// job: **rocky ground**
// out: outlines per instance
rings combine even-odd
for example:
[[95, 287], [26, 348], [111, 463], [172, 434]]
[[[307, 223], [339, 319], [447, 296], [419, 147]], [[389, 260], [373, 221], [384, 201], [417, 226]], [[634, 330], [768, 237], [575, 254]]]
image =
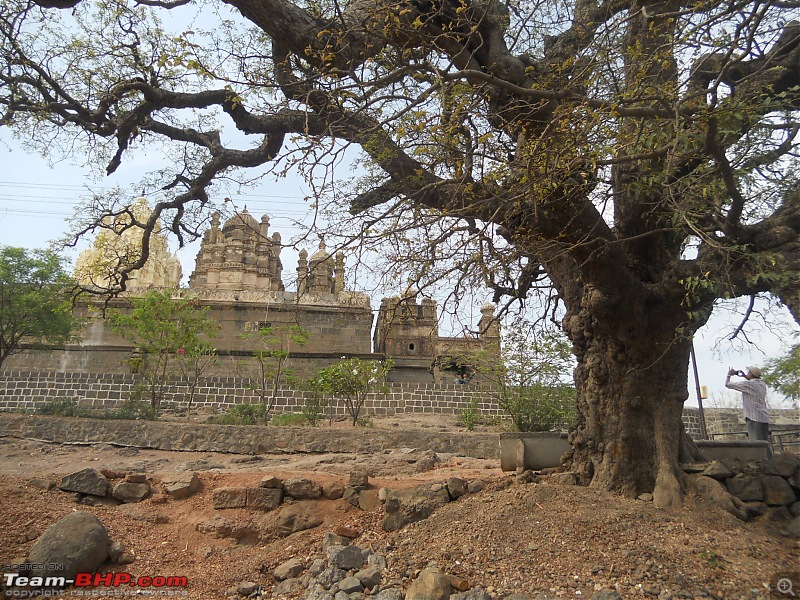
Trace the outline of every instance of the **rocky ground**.
[[[690, 494], [683, 510], [668, 512], [656, 509], [651, 502], [624, 499], [593, 490], [560, 484], [555, 477], [520, 477], [500, 471], [499, 461], [424, 454], [405, 448], [375, 456], [343, 455], [267, 455], [258, 457], [202, 453], [179, 453], [100, 446], [61, 446], [0, 437], [0, 564], [11, 565], [25, 557], [36, 539], [56, 520], [77, 509], [90, 511], [104, 523], [112, 540], [122, 543], [135, 559], [130, 565], [109, 567], [136, 576], [187, 576], [189, 599], [198, 600], [227, 599], [241, 582], [254, 582], [254, 593], [272, 598], [276, 568], [294, 557], [308, 570], [323, 554], [323, 538], [332, 531], [355, 536], [353, 543], [386, 559], [379, 588], [405, 591], [423, 568], [435, 564], [463, 588], [482, 588], [492, 599], [518, 592], [532, 597], [601, 598], [603, 590], [616, 590], [621, 598], [769, 598], [778, 576], [794, 577], [796, 591], [800, 593], [800, 547], [779, 521], [757, 520], [746, 523]], [[223, 487], [257, 487], [265, 477], [307, 478], [327, 487], [346, 484], [352, 472], [367, 472], [371, 490], [402, 490], [422, 485], [435, 489], [453, 476], [474, 484], [472, 491], [438, 509], [431, 517], [391, 533], [382, 529], [385, 508], [379, 501], [364, 511], [344, 499], [293, 500], [268, 513], [244, 508], [214, 509], [214, 490]], [[138, 504], [88, 506], [75, 504], [75, 495], [55, 489], [45, 490], [36, 478], [58, 481], [63, 475], [88, 467], [103, 470], [112, 477], [144, 472], [155, 493]], [[174, 499], [164, 492], [160, 482], [176, 474], [197, 472], [202, 487], [186, 499]], [[375, 427], [428, 427], [432, 435], [452, 423], [417, 421], [375, 422]], [[287, 524], [320, 523], [287, 536]], [[278, 590], [299, 598], [300, 588], [283, 586]]]

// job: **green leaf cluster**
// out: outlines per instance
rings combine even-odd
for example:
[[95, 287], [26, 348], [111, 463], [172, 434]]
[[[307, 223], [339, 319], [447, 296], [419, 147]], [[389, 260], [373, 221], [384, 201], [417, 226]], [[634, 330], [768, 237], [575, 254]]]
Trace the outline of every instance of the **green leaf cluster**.
[[0, 247], [0, 366], [11, 355], [20, 351], [24, 342], [35, 346], [45, 344], [63, 344], [71, 340], [75, 331], [82, 323], [72, 313], [71, 292], [74, 284], [64, 270], [64, 260], [52, 252], [44, 250], [29, 250], [13, 247]]
[[344, 402], [345, 406], [354, 426], [359, 422], [360, 414], [368, 394], [375, 392], [386, 393], [387, 389], [384, 383], [386, 376], [393, 366], [392, 360], [377, 361], [363, 360], [356, 358], [343, 358], [339, 362], [321, 370], [316, 377], [311, 380], [310, 385], [312, 390], [324, 395], [332, 396]]

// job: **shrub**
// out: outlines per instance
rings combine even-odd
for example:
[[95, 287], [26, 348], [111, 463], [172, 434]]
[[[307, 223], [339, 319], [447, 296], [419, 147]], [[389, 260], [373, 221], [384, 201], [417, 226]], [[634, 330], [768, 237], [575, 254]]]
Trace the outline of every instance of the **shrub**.
[[262, 406], [258, 404], [237, 404], [224, 414], [220, 420], [220, 424], [231, 425], [253, 425], [257, 424], [263, 420], [264, 410]]
[[459, 424], [465, 427], [469, 431], [473, 431], [477, 425], [479, 425], [482, 421], [482, 416], [477, 409], [478, 402], [476, 397], [468, 405], [460, 414]]
[[35, 413], [45, 415], [61, 416], [70, 417], [81, 416], [82, 411], [75, 400], [71, 399], [63, 399], [46, 402], [35, 408]]
[[280, 413], [274, 415], [269, 423], [274, 426], [297, 426], [302, 425], [307, 422], [306, 416], [301, 413]]

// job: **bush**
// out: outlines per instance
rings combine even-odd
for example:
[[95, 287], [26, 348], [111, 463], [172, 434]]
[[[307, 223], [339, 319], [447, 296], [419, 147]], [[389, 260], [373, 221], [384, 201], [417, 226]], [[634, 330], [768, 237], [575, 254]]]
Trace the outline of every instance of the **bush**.
[[307, 423], [313, 427], [317, 427], [325, 416], [325, 410], [328, 406], [328, 402], [322, 394], [317, 393], [312, 390], [305, 400], [301, 413]]
[[150, 402], [143, 401], [135, 398], [127, 399], [119, 408], [105, 410], [98, 414], [95, 418], [100, 418], [112, 420], [145, 420], [152, 421], [157, 419], [157, 411]]
[[274, 426], [297, 426], [305, 424], [307, 420], [306, 416], [301, 413], [280, 413], [274, 415], [269, 423]]
[[63, 399], [47, 402], [35, 408], [34, 412], [37, 414], [70, 417], [82, 416], [82, 411], [75, 400], [69, 399]]
[[460, 414], [459, 425], [464, 426], [469, 431], [473, 431], [477, 425], [479, 425], [482, 421], [482, 416], [477, 409], [478, 402], [476, 397], [469, 404]]
[[237, 404], [224, 414], [220, 420], [220, 424], [231, 425], [255, 425], [263, 421], [264, 411], [263, 406], [256, 404]]
[[508, 413], [516, 429], [523, 432], [549, 431], [566, 429], [575, 420], [577, 411], [575, 397], [576, 392], [572, 386], [564, 385], [557, 386], [533, 385], [522, 387], [509, 387], [503, 390], [499, 399], [499, 406]]

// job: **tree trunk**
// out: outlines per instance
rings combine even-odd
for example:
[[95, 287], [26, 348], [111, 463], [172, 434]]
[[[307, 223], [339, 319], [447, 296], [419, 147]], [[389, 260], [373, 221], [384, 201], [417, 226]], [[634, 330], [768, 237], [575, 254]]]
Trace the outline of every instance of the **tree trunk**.
[[683, 475], [678, 460], [684, 431], [681, 419], [683, 404], [688, 395], [687, 382], [690, 340], [681, 338], [675, 333], [680, 315], [670, 318], [651, 309], [649, 313], [656, 318], [636, 318], [637, 311], [618, 315], [612, 329], [608, 324], [601, 326], [586, 309], [567, 317], [565, 324], [578, 360], [575, 377], [578, 394], [578, 419], [570, 434], [572, 449], [570, 466], [582, 484], [631, 497], [647, 492], [653, 492], [655, 503], [661, 507], [680, 506], [682, 502]]

